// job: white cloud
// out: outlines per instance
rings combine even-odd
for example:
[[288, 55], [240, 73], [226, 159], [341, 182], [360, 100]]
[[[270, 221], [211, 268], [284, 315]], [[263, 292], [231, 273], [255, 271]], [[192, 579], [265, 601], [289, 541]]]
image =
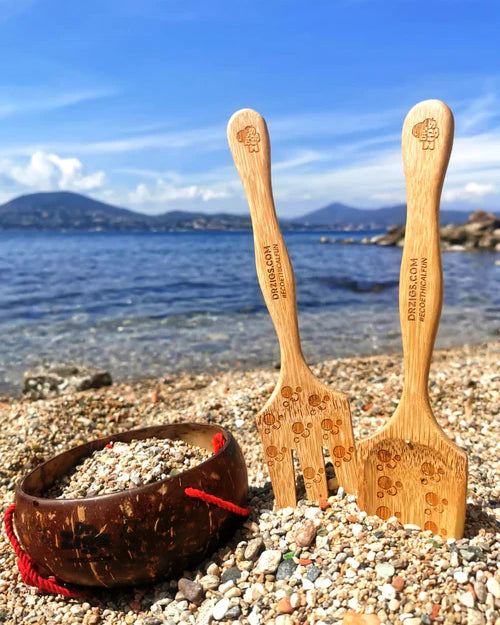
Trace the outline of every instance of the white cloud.
[[470, 182], [460, 188], [454, 188], [446, 190], [443, 194], [443, 201], [469, 200], [480, 200], [485, 196], [495, 192], [495, 187], [491, 184], [479, 184], [474, 182]]
[[81, 191], [88, 191], [102, 187], [105, 181], [105, 172], [99, 171], [86, 175], [82, 174], [83, 164], [76, 158], [62, 158], [57, 155], [38, 151], [33, 154], [28, 164], [24, 165], [13, 164], [9, 161], [0, 162], [0, 172], [6, 176], [24, 187], [29, 187], [38, 190], [56, 190], [54, 189]]
[[207, 186], [191, 185], [179, 186], [163, 180], [159, 179], [154, 187], [152, 188], [143, 183], [138, 184], [134, 191], [129, 193], [129, 201], [133, 204], [142, 204], [167, 203], [180, 200], [190, 200], [199, 199], [204, 202], [216, 199], [228, 198], [228, 191], [222, 188], [211, 188]]

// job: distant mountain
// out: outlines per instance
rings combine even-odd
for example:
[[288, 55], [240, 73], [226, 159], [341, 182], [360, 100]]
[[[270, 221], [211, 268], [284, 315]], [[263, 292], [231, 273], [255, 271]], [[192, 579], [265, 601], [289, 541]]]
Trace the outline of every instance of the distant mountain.
[[143, 229], [145, 220], [143, 216], [126, 209], [116, 207], [87, 197], [76, 193], [66, 192], [46, 192], [21, 196], [10, 201], [0, 207], [0, 228], [5, 230], [16, 229], [58, 230], [62, 229], [81, 230], [112, 229], [120, 230]]
[[[406, 215], [406, 203], [377, 209], [359, 209], [340, 203], [334, 203], [314, 211], [292, 221], [311, 226], [321, 226], [341, 229], [347, 226], [357, 229], [369, 229], [384, 228], [405, 223]], [[466, 223], [468, 216], [467, 212], [456, 210], [440, 210], [440, 221], [441, 225]]]
[[209, 215], [201, 213], [174, 211], [158, 215], [148, 215], [117, 207], [71, 192], [46, 192], [20, 196], [0, 206], [0, 230], [92, 230], [151, 231], [210, 229], [250, 229], [250, 217], [224, 214]]
[[[157, 215], [149, 215], [114, 206], [71, 192], [45, 192], [21, 196], [0, 206], [0, 230], [59, 230], [170, 231], [203, 230], [247, 230], [251, 228], [249, 214], [239, 215], [225, 213], [209, 214], [200, 212], [172, 211]], [[363, 229], [379, 229], [405, 223], [405, 204], [372, 210], [355, 208], [339, 203], [335, 203], [311, 212], [299, 218], [280, 220], [282, 230]], [[468, 216], [468, 212], [455, 210], [442, 210], [441, 215], [441, 225], [466, 223]]]

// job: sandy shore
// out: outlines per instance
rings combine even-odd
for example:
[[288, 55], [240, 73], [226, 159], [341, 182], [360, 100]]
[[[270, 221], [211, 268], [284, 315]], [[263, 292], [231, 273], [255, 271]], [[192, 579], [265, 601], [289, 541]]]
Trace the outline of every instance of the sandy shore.
[[[358, 511], [354, 497], [332, 490], [325, 510], [301, 500], [296, 510], [273, 511], [273, 497], [253, 418], [269, 396], [277, 376], [277, 371], [253, 371], [234, 374], [178, 376], [119, 385], [50, 400], [30, 401], [10, 400], [0, 408], [1, 429], [0, 436], [2, 513], [13, 500], [14, 485], [29, 469], [58, 452], [97, 437], [140, 426], [181, 421], [209, 421], [223, 425], [234, 433], [246, 457], [249, 473], [251, 514], [230, 542], [195, 569], [184, 574], [194, 584], [181, 583], [186, 596], [179, 591], [177, 579], [135, 589], [94, 593], [82, 600], [43, 595], [21, 583], [11, 547], [3, 534], [0, 543], [0, 623], [165, 625], [173, 623], [266, 623], [284, 625], [401, 623], [408, 625], [437, 623], [500, 624], [500, 432], [497, 425], [500, 408], [500, 343], [436, 352], [431, 370], [431, 400], [436, 417], [449, 436], [468, 452], [470, 468], [466, 533], [461, 541], [446, 540], [401, 525], [396, 520], [382, 521]], [[378, 429], [393, 412], [401, 391], [402, 356], [398, 355], [328, 361], [313, 368], [316, 374], [333, 387], [349, 395], [357, 440]], [[298, 546], [295, 532], [299, 527], [309, 532], [309, 545]]]

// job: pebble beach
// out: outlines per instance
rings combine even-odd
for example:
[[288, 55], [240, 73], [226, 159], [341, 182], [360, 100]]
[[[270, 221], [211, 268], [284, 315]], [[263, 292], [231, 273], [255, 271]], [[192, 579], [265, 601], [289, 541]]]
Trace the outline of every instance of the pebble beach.
[[[186, 421], [209, 422], [224, 426], [234, 434], [243, 451], [248, 469], [250, 514], [230, 540], [193, 569], [174, 579], [161, 580], [153, 585], [115, 590], [88, 590], [84, 598], [72, 599], [42, 593], [22, 583], [16, 565], [16, 557], [3, 531], [0, 540], [0, 623], [46, 625], [65, 623], [80, 625], [155, 625], [229, 623], [284, 625], [377, 625], [382, 624], [425, 625], [436, 624], [500, 625], [500, 433], [498, 425], [500, 410], [500, 342], [435, 352], [431, 368], [430, 397], [435, 415], [448, 436], [469, 453], [469, 474], [466, 528], [463, 540], [445, 539], [411, 525], [402, 525], [394, 518], [384, 521], [358, 510], [355, 496], [347, 495], [330, 480], [329, 498], [319, 504], [305, 501], [303, 485], [298, 479], [298, 507], [275, 511], [274, 500], [255, 425], [255, 415], [270, 396], [279, 373], [275, 370], [177, 375], [133, 382], [44, 400], [4, 399], [0, 409], [0, 490], [3, 513], [13, 501], [16, 483], [30, 470], [53, 455], [86, 441], [137, 427]], [[402, 356], [398, 354], [324, 361], [311, 368], [322, 381], [349, 395], [355, 435], [357, 441], [378, 430], [395, 410], [402, 387]]]

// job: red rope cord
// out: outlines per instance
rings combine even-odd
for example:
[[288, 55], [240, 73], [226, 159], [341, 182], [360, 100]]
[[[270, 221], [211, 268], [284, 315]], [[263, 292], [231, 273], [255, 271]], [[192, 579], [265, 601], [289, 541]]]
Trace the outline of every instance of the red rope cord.
[[185, 494], [191, 497], [200, 499], [206, 503], [213, 504], [219, 507], [242, 516], [248, 516], [250, 512], [250, 509], [246, 507], [241, 507], [231, 502], [215, 496], [201, 490], [189, 487], [184, 490]]
[[57, 583], [54, 578], [44, 578], [38, 572], [36, 565], [32, 559], [22, 548], [15, 534], [13, 526], [13, 515], [16, 507], [13, 503], [6, 511], [4, 515], [4, 524], [6, 533], [15, 552], [18, 557], [17, 565], [22, 579], [25, 584], [36, 587], [42, 591], [56, 594], [60, 594], [69, 597], [81, 597], [85, 595], [77, 591], [71, 590]]
[[212, 445], [214, 453], [215, 454], [224, 446], [226, 442], [222, 433], [218, 432], [220, 433], [215, 434], [212, 439]]
[[[207, 503], [215, 505], [221, 508], [240, 515], [243, 516], [248, 516], [250, 512], [250, 509], [246, 507], [241, 507], [231, 502], [210, 494], [202, 490], [187, 487], [184, 491], [186, 495], [195, 498], [197, 498]], [[219, 432], [212, 437], [212, 446], [215, 454], [224, 446], [226, 442], [223, 435]]]

